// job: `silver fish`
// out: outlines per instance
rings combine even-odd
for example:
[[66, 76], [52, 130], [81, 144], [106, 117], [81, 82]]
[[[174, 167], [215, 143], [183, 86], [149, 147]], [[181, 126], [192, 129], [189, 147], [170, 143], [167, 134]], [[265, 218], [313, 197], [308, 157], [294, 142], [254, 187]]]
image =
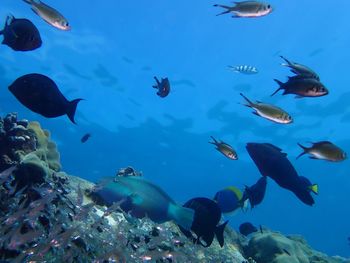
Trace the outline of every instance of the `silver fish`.
[[253, 113], [254, 114], [279, 124], [289, 124], [293, 122], [293, 120], [291, 116], [286, 112], [280, 108], [270, 104], [263, 103], [259, 101], [255, 103], [254, 103], [241, 93], [240, 94], [247, 102], [247, 104], [243, 104], [246, 106], [255, 110]]
[[313, 159], [327, 160], [328, 161], [337, 162], [344, 161], [347, 157], [346, 153], [340, 148], [332, 143], [328, 141], [322, 141], [320, 142], [314, 143], [313, 142], [311, 147], [306, 147], [298, 143], [298, 144], [303, 150], [303, 152], [297, 156], [297, 159], [303, 155], [306, 154], [311, 154], [310, 158]]
[[257, 68], [253, 66], [245, 65], [241, 65], [239, 66], [228, 66], [229, 68], [235, 72], [244, 74], [248, 75], [257, 74], [258, 72]]
[[222, 5], [216, 4], [213, 6], [217, 7], [221, 7], [226, 9], [225, 11], [217, 15], [222, 15], [224, 14], [231, 13], [233, 14], [233, 18], [251, 18], [264, 16], [270, 14], [273, 10], [272, 6], [270, 4], [262, 2], [256, 1], [243, 1], [241, 2], [235, 2], [235, 5], [231, 7], [231, 6]]
[[293, 73], [299, 76], [301, 76], [305, 78], [313, 78], [319, 81], [320, 79], [317, 73], [315, 72], [310, 68], [304, 65], [294, 62], [290, 61], [284, 57], [283, 56], [279, 56], [287, 63], [283, 63], [280, 65], [284, 66], [289, 67]]
[[211, 137], [213, 141], [208, 143], [215, 145], [217, 150], [227, 157], [228, 158], [232, 160], [238, 160], [238, 156], [236, 152], [231, 145], [228, 144], [222, 141], [217, 141], [212, 135]]
[[32, 11], [42, 18], [45, 21], [51, 25], [61, 30], [62, 30], [66, 31], [71, 29], [71, 28], [66, 18], [56, 10], [53, 8], [47, 5], [39, 0], [22, 0], [25, 2], [31, 5], [31, 7]]

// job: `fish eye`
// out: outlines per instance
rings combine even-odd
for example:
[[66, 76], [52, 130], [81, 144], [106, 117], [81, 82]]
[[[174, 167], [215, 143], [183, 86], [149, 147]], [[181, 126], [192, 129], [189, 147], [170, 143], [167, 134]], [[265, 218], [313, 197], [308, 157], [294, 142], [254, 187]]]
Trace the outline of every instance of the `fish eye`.
[[267, 6], [267, 9], [270, 9], [271, 7], [271, 5], [269, 3]]

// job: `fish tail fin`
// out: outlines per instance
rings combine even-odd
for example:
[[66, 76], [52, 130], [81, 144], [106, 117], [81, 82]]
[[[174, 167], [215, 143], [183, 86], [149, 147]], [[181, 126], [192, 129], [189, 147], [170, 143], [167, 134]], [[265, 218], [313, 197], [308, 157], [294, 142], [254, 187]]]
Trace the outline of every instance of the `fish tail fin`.
[[281, 58], [287, 63], [283, 63], [280, 65], [287, 66], [288, 66], [292, 64], [289, 60], [284, 57], [285, 56], [280, 55], [280, 59]]
[[68, 106], [67, 113], [66, 113], [71, 121], [75, 124], [77, 123], [75, 121], [74, 118], [76, 111], [77, 106], [80, 101], [84, 99], [75, 99], [75, 100], [68, 102]]
[[310, 186], [309, 185], [310, 192], [311, 190], [314, 194], [318, 195], [318, 184], [314, 184]]
[[279, 87], [275, 92], [270, 95], [273, 96], [279, 91], [283, 89], [284, 89], [284, 83], [276, 79], [273, 80], [279, 85]]
[[214, 142], [208, 142], [211, 144], [217, 145], [218, 143], [218, 141], [212, 136], [210, 136], [213, 141]]
[[32, 4], [36, 1], [32, 0], [23, 0], [24, 2], [31, 5]]
[[227, 219], [227, 221], [220, 225], [221, 226], [216, 227], [215, 232], [216, 237], [221, 247], [223, 247], [224, 243], [224, 231], [225, 227], [229, 221]]
[[160, 84], [160, 82], [156, 76], [154, 76], [154, 78], [158, 85]]
[[170, 204], [169, 207], [168, 212], [168, 216], [176, 222], [176, 223], [182, 227], [187, 230], [190, 230], [192, 226], [192, 224], [194, 220], [194, 215], [195, 211], [193, 209], [182, 207], [176, 204]]
[[247, 98], [243, 93], [240, 93], [241, 96], [246, 100], [248, 104], [243, 104], [248, 107], [251, 107], [255, 104]]
[[212, 6], [217, 7], [221, 7], [226, 9], [228, 9], [223, 12], [216, 15], [217, 16], [225, 14], [230, 13], [231, 9], [231, 7], [223, 5], [216, 4]]
[[307, 153], [309, 148], [308, 148], [304, 146], [299, 143], [298, 142], [298, 146], [302, 148], [303, 152], [299, 154], [296, 158], [296, 159], [300, 159], [299, 158]]

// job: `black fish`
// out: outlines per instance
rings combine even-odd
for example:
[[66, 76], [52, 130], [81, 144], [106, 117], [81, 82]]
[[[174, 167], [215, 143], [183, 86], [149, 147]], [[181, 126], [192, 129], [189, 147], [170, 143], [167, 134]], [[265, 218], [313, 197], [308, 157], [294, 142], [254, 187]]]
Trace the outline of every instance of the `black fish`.
[[76, 99], [69, 102], [60, 91], [54, 81], [46, 76], [39, 74], [34, 73], [22, 76], [15, 80], [9, 87], [9, 89], [18, 100], [25, 106], [29, 109], [45, 117], [50, 118], [61, 116], [66, 114], [73, 123], [75, 123], [74, 116], [76, 111], [77, 105], [82, 99]]
[[248, 222], [244, 222], [246, 223], [242, 223], [239, 227], [239, 231], [242, 235], [247, 236], [252, 233], [257, 232], [258, 230], [255, 226]]
[[269, 176], [281, 187], [291, 191], [303, 202], [308, 205], [314, 205], [314, 200], [310, 193], [311, 190], [310, 185], [306, 185], [304, 177], [299, 176], [294, 167], [287, 158], [287, 154], [283, 153], [281, 149], [271, 144], [267, 143], [248, 143], [246, 147], [249, 154], [258, 168], [260, 172], [263, 176]]
[[86, 134], [81, 138], [81, 142], [84, 143], [92, 136], [90, 135], [92, 134], [88, 133]]
[[246, 186], [244, 191], [242, 200], [245, 201], [245, 200], [249, 200], [252, 209], [253, 207], [259, 204], [263, 201], [265, 195], [267, 183], [267, 178], [266, 176], [262, 176], [255, 184], [251, 186], [250, 187]]
[[163, 98], [167, 96], [169, 94], [170, 90], [170, 83], [168, 79], [169, 78], [162, 78], [160, 82], [157, 77], [154, 77], [157, 83], [156, 85], [152, 86], [153, 88], [158, 89], [157, 94], [159, 96]]
[[[218, 224], [221, 218], [221, 211], [217, 203], [210, 199], [206, 198], [194, 198], [185, 203], [183, 206], [195, 210], [194, 220], [192, 224], [191, 231], [186, 230], [179, 226], [181, 231], [189, 238], [193, 239], [194, 243], [197, 243], [205, 247], [210, 247], [215, 235], [221, 247], [223, 247], [224, 243], [224, 237], [223, 235], [224, 229], [228, 221], [218, 226]], [[194, 232], [196, 236], [195, 238], [191, 232]], [[205, 243], [203, 245], [202, 239]]]
[[42, 45], [42, 41], [38, 30], [32, 22], [27, 19], [17, 19], [13, 16], [7, 16], [5, 24], [4, 29], [0, 31], [0, 35], [2, 34], [4, 37], [2, 44], [6, 45], [10, 47], [16, 51], [29, 51], [34, 50], [38, 48]]
[[306, 78], [302, 76], [296, 75], [298, 76], [289, 77], [287, 82], [285, 83], [282, 82], [276, 79], [273, 80], [279, 85], [279, 87], [271, 96], [275, 95], [278, 91], [283, 90], [282, 96], [283, 95], [292, 94], [296, 94], [296, 98], [309, 97], [319, 97], [324, 96], [329, 94], [329, 92], [327, 88], [319, 81], [313, 78]]

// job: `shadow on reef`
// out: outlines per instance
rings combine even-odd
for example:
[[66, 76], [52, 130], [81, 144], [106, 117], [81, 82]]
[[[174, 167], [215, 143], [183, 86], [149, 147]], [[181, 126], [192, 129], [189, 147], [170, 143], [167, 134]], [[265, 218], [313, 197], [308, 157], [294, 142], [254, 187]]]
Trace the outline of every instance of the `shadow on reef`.
[[[183, 235], [174, 223], [156, 224], [147, 218], [137, 219], [122, 211], [118, 202], [108, 207], [95, 204], [87, 195], [97, 186], [80, 178], [68, 175], [60, 171], [59, 155], [55, 145], [50, 139], [50, 134], [42, 129], [37, 122], [18, 121], [15, 114], [10, 114], [0, 121], [1, 129], [0, 144], [1, 154], [0, 177], [0, 262], [151, 262], [255, 262], [254, 258], [259, 263], [269, 262], [350, 262], [340, 258], [330, 258], [309, 248], [303, 239], [289, 238], [269, 231], [257, 232], [249, 238], [245, 238], [229, 228], [225, 229], [225, 245], [222, 249], [216, 241], [208, 248], [195, 245]], [[290, 257], [289, 261], [280, 258], [283, 253], [283, 258]], [[300, 258], [304, 261], [294, 261]]]

